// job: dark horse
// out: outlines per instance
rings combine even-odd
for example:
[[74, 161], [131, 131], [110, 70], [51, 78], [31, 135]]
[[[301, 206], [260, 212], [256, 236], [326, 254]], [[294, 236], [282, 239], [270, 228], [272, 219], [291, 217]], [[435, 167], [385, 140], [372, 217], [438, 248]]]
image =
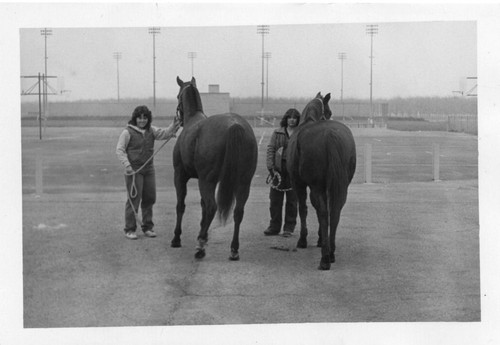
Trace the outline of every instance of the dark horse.
[[[201, 197], [202, 216], [195, 257], [201, 260], [205, 255], [205, 245], [208, 239], [208, 229], [212, 222], [217, 211], [222, 222], [226, 222], [233, 207], [234, 231], [231, 246], [231, 260], [239, 260], [239, 232], [244, 212], [244, 207], [249, 195], [250, 186], [257, 164], [257, 143], [253, 130], [246, 120], [236, 114], [221, 114], [208, 117], [204, 114], [200, 95], [193, 77], [190, 82], [184, 82], [177, 76], [177, 82], [180, 88], [178, 95], [178, 113], [183, 129], [174, 147], [173, 158], [177, 204], [176, 208], [177, 216], [174, 237], [171, 243], [171, 247], [181, 247], [181, 228], [182, 218], [185, 211], [185, 199], [187, 192], [187, 183], [190, 178], [197, 178]], [[217, 186], [217, 198], [215, 195]]]
[[319, 224], [319, 236], [318, 245], [323, 249], [319, 269], [324, 270], [330, 270], [331, 262], [335, 262], [335, 237], [341, 211], [346, 201], [348, 188], [354, 174], [356, 166], [356, 152], [355, 143], [350, 129], [342, 123], [330, 120], [332, 114], [328, 104], [330, 93], [323, 98], [319, 92], [316, 97], [307, 104], [301, 115], [300, 124], [291, 137], [288, 145], [287, 156], [287, 168], [290, 173], [292, 185], [297, 193], [301, 223], [300, 236], [296, 247], [307, 248], [307, 207], [306, 202], [308, 186], [310, 190], [310, 200], [316, 211]]

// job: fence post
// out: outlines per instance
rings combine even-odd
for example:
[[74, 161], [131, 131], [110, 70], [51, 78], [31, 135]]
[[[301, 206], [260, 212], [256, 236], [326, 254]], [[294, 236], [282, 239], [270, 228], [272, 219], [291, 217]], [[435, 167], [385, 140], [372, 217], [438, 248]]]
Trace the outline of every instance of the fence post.
[[434, 144], [433, 147], [433, 180], [435, 181], [439, 181], [440, 163], [440, 148], [439, 144]]
[[39, 147], [36, 149], [36, 153], [35, 174], [35, 194], [38, 196], [42, 196], [43, 192], [43, 156], [42, 149], [43, 148]]
[[372, 183], [372, 144], [366, 143], [368, 144], [365, 144], [364, 160], [365, 176], [365, 183]]

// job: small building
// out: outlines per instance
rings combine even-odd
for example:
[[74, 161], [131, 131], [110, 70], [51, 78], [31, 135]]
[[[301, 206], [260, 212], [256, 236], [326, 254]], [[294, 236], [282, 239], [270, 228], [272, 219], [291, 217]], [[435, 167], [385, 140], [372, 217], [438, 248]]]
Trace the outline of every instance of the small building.
[[208, 93], [204, 93], [200, 92], [200, 96], [202, 101], [204, 113], [208, 116], [217, 114], [221, 114], [230, 112], [230, 93], [226, 92], [220, 92], [220, 88], [218, 84], [209, 84]]

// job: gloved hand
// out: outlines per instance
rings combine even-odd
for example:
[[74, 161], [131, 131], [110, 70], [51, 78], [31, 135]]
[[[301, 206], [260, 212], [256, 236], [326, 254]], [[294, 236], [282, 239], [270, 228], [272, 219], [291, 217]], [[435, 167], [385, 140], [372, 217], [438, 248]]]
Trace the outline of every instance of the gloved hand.
[[134, 172], [133, 168], [131, 166], [127, 166], [125, 169], [126, 174], [129, 175], [133, 174]]

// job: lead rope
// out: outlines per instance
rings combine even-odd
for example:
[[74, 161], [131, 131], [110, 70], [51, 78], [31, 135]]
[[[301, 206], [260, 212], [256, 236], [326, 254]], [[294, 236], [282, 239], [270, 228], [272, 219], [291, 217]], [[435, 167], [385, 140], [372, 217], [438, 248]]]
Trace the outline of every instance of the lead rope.
[[[286, 192], [292, 190], [292, 188], [282, 189], [278, 187], [281, 183], [282, 179], [280, 174], [276, 171], [274, 171], [274, 175], [273, 176], [270, 172], [266, 180], [266, 184], [271, 184], [271, 186], [270, 187], [278, 191], [282, 192]], [[278, 183], [276, 184], [274, 184], [275, 179], [277, 179]]]
[[174, 133], [169, 137], [164, 141], [164, 142], [153, 154], [139, 169], [131, 173], [125, 173], [126, 176], [132, 176], [132, 180], [130, 188], [130, 192], [127, 193], [128, 200], [133, 210], [137, 222], [142, 228], [142, 222], [139, 217], [138, 213], [138, 209], [136, 210], [132, 202], [132, 199], [136, 197], [138, 193], [137, 192], [137, 187], [135, 183], [135, 178], [136, 174], [142, 170], [154, 157], [168, 142], [171, 138], [176, 136], [176, 133]]

